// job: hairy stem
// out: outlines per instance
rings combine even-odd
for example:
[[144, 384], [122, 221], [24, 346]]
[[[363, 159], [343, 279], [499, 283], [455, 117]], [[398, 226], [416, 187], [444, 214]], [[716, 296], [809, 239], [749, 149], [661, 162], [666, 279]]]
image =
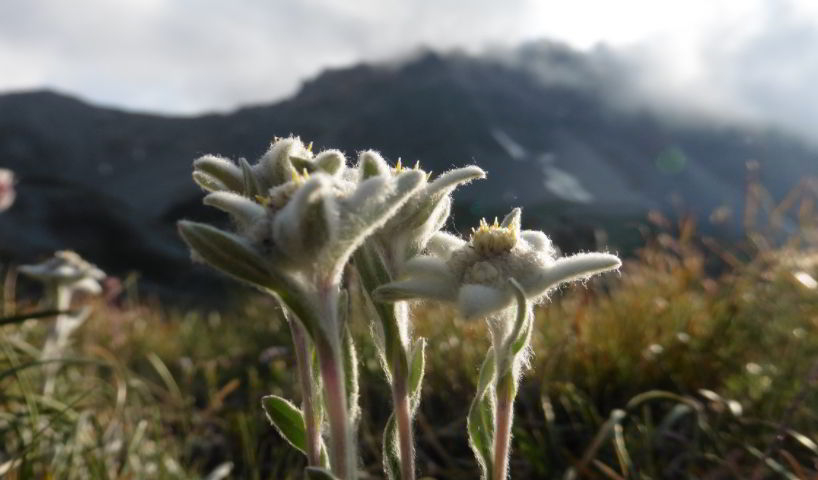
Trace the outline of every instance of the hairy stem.
[[320, 295], [323, 330], [317, 335], [315, 340], [324, 388], [324, 395], [330, 431], [329, 447], [330, 451], [330, 464], [332, 472], [339, 480], [355, 480], [356, 476], [355, 446], [349, 416], [342, 349], [341, 327], [338, 315], [338, 294], [340, 290], [337, 285], [330, 285], [321, 291]]
[[401, 480], [415, 480], [414, 445], [411, 421], [410, 402], [407, 387], [407, 378], [394, 378], [392, 392], [396, 418], [398, 441], [398, 446], [401, 465]]
[[[42, 360], [52, 360], [59, 358], [67, 343], [68, 338], [68, 334], [67, 330], [72, 319], [70, 314], [62, 313], [57, 316], [48, 334], [42, 353]], [[68, 288], [57, 284], [47, 286], [50, 290], [51, 301], [54, 308], [59, 311], [64, 311], [70, 309], [71, 299], [71, 293]], [[52, 396], [55, 388], [56, 375], [59, 369], [59, 363], [53, 362], [45, 366], [45, 381], [42, 393], [46, 396]]]
[[321, 466], [320, 449], [320, 428], [314, 402], [314, 394], [311, 370], [311, 362], [308, 341], [304, 328], [299, 321], [291, 318], [285, 313], [289, 322], [294, 344], [299, 380], [302, 393], [302, 408], [304, 416], [306, 432], [306, 442], [308, 462], [310, 466]]
[[516, 386], [511, 372], [508, 372], [498, 380], [496, 391], [496, 400], [494, 450], [494, 468], [492, 480], [505, 480], [508, 476], [508, 464], [510, 447], [511, 429], [513, 418], [513, 404], [516, 393]]
[[318, 347], [321, 374], [324, 384], [324, 390], [330, 430], [330, 463], [333, 474], [340, 480], [351, 480], [355, 479], [354, 470], [354, 454], [352, 450], [351, 428], [348, 421], [344, 375], [341, 358], [329, 345], [323, 345]]

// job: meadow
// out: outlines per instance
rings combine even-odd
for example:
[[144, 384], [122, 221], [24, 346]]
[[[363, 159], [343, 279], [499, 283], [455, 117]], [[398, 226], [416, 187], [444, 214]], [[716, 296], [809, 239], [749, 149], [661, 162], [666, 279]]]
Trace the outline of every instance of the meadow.
[[[807, 182], [774, 208], [762, 211], [769, 202], [760, 186], [750, 184], [743, 222], [747, 235], [739, 241], [722, 242], [699, 232], [692, 217], [670, 220], [654, 212], [642, 226], [644, 245], [626, 259], [619, 274], [590, 280], [581, 288], [559, 290], [535, 310], [531, 344], [534, 354], [527, 362], [517, 398], [509, 470], [515, 478], [685, 479], [762, 478], [810, 479], [818, 476], [818, 264], [814, 185]], [[226, 290], [219, 308], [184, 308], [141, 294], [135, 275], [103, 294], [76, 299], [70, 309], [89, 308], [90, 314], [59, 359], [42, 354], [54, 312], [46, 310], [34, 288], [11, 266], [4, 269], [0, 331], [0, 477], [14, 479], [34, 478], [79, 479], [301, 478], [306, 461], [267, 421], [259, 399], [268, 394], [300, 399], [295, 356], [287, 323], [276, 300], [246, 287]], [[413, 334], [427, 340], [425, 375], [415, 424], [416, 460], [419, 478], [474, 479], [481, 475], [468, 444], [466, 417], [489, 341], [485, 321], [465, 320], [453, 308], [434, 302], [414, 302], [412, 307]], [[358, 353], [361, 416], [357, 423], [361, 478], [382, 478], [382, 435], [389, 416], [390, 392], [372, 337], [373, 325], [357, 320], [349, 325]]]

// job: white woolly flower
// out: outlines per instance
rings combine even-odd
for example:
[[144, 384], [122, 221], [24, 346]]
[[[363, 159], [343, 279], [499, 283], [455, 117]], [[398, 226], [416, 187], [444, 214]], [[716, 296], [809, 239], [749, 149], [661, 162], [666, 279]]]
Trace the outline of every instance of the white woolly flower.
[[212, 192], [232, 192], [252, 198], [256, 195], [265, 195], [270, 189], [290, 182], [295, 174], [303, 176], [319, 171], [339, 178], [344, 173], [346, 160], [339, 150], [326, 150], [314, 156], [311, 144], [306, 147], [298, 137], [287, 138], [276, 138], [266, 153], [252, 166], [243, 158], [237, 162], [215, 155], [204, 155], [194, 161], [193, 180], [205, 190]]
[[[106, 277], [105, 273], [94, 265], [86, 261], [73, 251], [57, 251], [52, 258], [38, 264], [20, 266], [20, 272], [43, 283], [46, 290], [46, 298], [51, 307], [61, 312], [52, 325], [41, 354], [44, 361], [60, 357], [67, 346], [71, 335], [89, 317], [90, 309], [85, 306], [80, 312], [71, 314], [64, 312], [70, 308], [73, 295], [77, 292], [92, 294], [102, 293], [101, 281]], [[50, 363], [45, 366], [46, 378], [44, 393], [50, 396], [53, 392], [58, 364]]]
[[450, 234], [436, 233], [428, 242], [429, 255], [418, 256], [407, 262], [404, 278], [375, 290], [376, 298], [382, 301], [392, 301], [416, 299], [433, 299], [456, 303], [463, 317], [484, 317], [503, 310], [514, 303], [514, 291], [509, 283], [509, 279], [516, 279], [529, 301], [540, 302], [549, 292], [563, 283], [586, 279], [598, 273], [618, 269], [621, 263], [618, 257], [605, 253], [584, 253], [558, 258], [551, 242], [541, 231], [520, 231], [520, 209], [514, 209], [502, 222], [491, 225], [484, 222], [474, 230], [468, 242]]
[[57, 251], [50, 259], [37, 264], [25, 265], [19, 267], [20, 272], [45, 284], [58, 286], [66, 288], [74, 292], [79, 291], [94, 294], [99, 294], [102, 290], [100, 282], [106, 277], [105, 273], [94, 265], [84, 260], [75, 251]]
[[[390, 250], [387, 255], [393, 268], [400, 268], [406, 259], [411, 258], [423, 251], [430, 237], [442, 228], [449, 216], [451, 205], [450, 193], [457, 187], [476, 179], [485, 178], [486, 174], [481, 168], [472, 165], [443, 173], [427, 183], [410, 198], [406, 203], [374, 236], [384, 249]], [[358, 168], [359, 181], [364, 181], [375, 176], [394, 176], [409, 171], [399, 160], [394, 168], [389, 167], [380, 154], [374, 151], [365, 151], [360, 154]], [[418, 162], [411, 170], [421, 172], [429, 179], [432, 175], [422, 170]]]
[[425, 173], [410, 170], [391, 176], [374, 176], [361, 181], [354, 181], [342, 174], [346, 168], [344, 156], [335, 149], [315, 156], [296, 139], [290, 138], [277, 141], [254, 167], [242, 162], [243, 186], [240, 190], [207, 188], [214, 185], [236, 185], [238, 176], [228, 163], [211, 156], [201, 158], [194, 163], [195, 172], [202, 173], [197, 180], [210, 191], [203, 203], [226, 211], [234, 220], [236, 232], [227, 232], [205, 224], [186, 221], [179, 222], [180, 233], [192, 249], [195, 255], [228, 274], [255, 285], [278, 292], [295, 292], [298, 297], [308, 299], [319, 289], [338, 283], [344, 267], [350, 256], [363, 241], [386, 223], [412, 195], [426, 184]]

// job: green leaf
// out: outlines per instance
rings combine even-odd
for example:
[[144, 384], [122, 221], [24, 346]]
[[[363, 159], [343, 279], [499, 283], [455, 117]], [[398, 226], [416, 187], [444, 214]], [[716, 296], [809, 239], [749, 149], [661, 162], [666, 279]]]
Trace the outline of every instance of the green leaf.
[[285, 439], [294, 447], [306, 455], [306, 429], [302, 412], [294, 405], [290, 402], [280, 397], [273, 395], [262, 397], [262, 405], [266, 413], [268, 419], [281, 435]]
[[394, 411], [390, 416], [385, 427], [383, 435], [383, 462], [384, 470], [389, 480], [401, 480], [401, 467], [397, 441], [397, 429]]
[[317, 467], [307, 467], [305, 470], [305, 478], [308, 480], [338, 480], [329, 470], [323, 468]]
[[492, 440], [494, 433], [494, 406], [492, 400], [492, 396], [488, 394], [490, 385], [495, 375], [495, 366], [494, 349], [490, 348], [481, 368], [476, 395], [469, 409], [467, 420], [467, 427], [470, 445], [481, 468], [483, 480], [491, 480], [491, 475], [493, 463], [492, 452]]

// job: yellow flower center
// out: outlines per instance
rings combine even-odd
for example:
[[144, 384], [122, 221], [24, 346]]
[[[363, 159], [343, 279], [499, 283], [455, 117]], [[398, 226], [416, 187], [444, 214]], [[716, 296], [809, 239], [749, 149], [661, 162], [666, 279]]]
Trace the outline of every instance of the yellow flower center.
[[295, 185], [300, 186], [308, 179], [310, 178], [310, 174], [305, 167], [300, 174], [294, 167], [291, 172], [292, 174], [292, 181]]
[[[402, 159], [398, 157], [395, 167], [392, 168], [393, 175], [397, 175], [405, 171], [409, 171], [408, 167], [407, 167], [402, 164]], [[418, 171], [421, 170], [419, 161], [416, 162], [412, 170]]]
[[472, 247], [482, 256], [487, 257], [510, 251], [516, 245], [519, 234], [519, 225], [517, 221], [512, 222], [509, 226], [501, 226], [495, 217], [494, 223], [490, 225], [483, 218], [478, 227], [472, 229], [471, 242]]

